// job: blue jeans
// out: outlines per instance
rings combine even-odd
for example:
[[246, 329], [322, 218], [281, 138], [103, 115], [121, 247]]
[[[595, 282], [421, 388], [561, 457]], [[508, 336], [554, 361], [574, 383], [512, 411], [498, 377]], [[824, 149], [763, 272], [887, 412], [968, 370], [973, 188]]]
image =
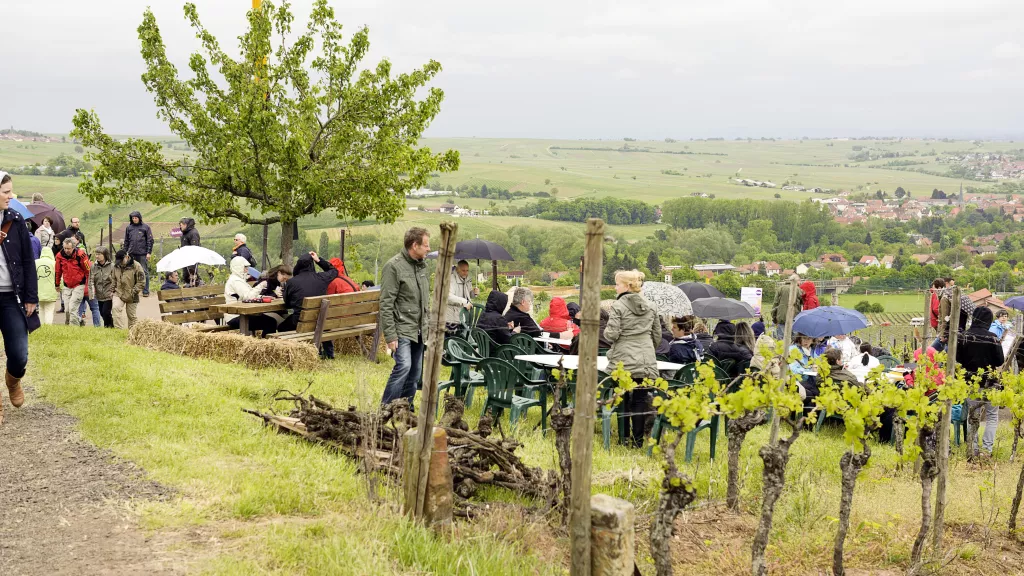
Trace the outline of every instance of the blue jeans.
[[415, 341], [404, 338], [399, 338], [398, 347], [394, 354], [395, 365], [391, 375], [388, 379], [382, 400], [382, 405], [386, 405], [400, 398], [407, 398], [411, 404], [415, 396], [422, 369], [422, 360], [425, 346], [422, 339]]
[[944, 351], [947, 345], [937, 336], [931, 345], [932, 349], [933, 348], [938, 352]]
[[95, 299], [89, 299], [87, 300], [83, 298], [78, 310], [78, 313], [80, 317], [86, 312], [87, 305], [91, 311], [92, 319], [94, 327], [101, 327], [103, 324], [98, 301]]
[[26, 318], [15, 294], [11, 292], [0, 293], [0, 332], [3, 337], [7, 371], [12, 377], [21, 379], [24, 375], [28, 359], [28, 328]]

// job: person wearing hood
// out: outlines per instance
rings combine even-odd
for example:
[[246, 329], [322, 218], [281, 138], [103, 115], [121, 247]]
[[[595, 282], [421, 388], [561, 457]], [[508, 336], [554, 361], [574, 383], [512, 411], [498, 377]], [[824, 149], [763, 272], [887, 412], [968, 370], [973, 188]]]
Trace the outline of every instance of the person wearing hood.
[[503, 312], [507, 306], [508, 295], [496, 290], [489, 293], [484, 310], [477, 323], [477, 328], [485, 331], [496, 344], [501, 345], [509, 344], [512, 333], [512, 324], [504, 317]]
[[430, 311], [430, 284], [425, 259], [430, 250], [430, 234], [425, 228], [413, 227], [406, 232], [403, 243], [403, 249], [386, 263], [381, 272], [380, 307], [380, 328], [395, 361], [395, 365], [386, 385], [381, 402], [384, 406], [404, 397], [412, 404], [421, 376], [423, 355], [428, 335], [428, 322]]
[[97, 307], [93, 310], [94, 318], [94, 326], [99, 326], [96, 321], [101, 319], [103, 328], [114, 328], [112, 312], [113, 306], [114, 287], [113, 274], [114, 267], [108, 248], [103, 245], [94, 250], [94, 262], [91, 268], [88, 282], [90, 297], [97, 303]]
[[[34, 263], [29, 231], [21, 214], [10, 208], [10, 202], [14, 197], [12, 177], [4, 172], [0, 172], [0, 229], [6, 236], [0, 244], [0, 333], [3, 339], [6, 358], [5, 381], [11, 404], [18, 409], [23, 405], [24, 397], [21, 381], [25, 374], [28, 358], [29, 317], [37, 313], [38, 297], [37, 275], [29, 267]], [[3, 401], [0, 397], [0, 423], [2, 423]]]
[[[182, 234], [180, 240], [180, 247], [191, 246], [201, 246], [201, 241], [199, 233], [195, 226], [195, 220], [192, 218], [182, 218], [179, 222], [179, 228]], [[199, 280], [197, 265], [184, 268], [182, 279], [186, 286], [195, 286]]]
[[473, 306], [472, 300], [475, 290], [469, 277], [469, 263], [465, 260], [460, 260], [452, 270], [450, 278], [449, 294], [445, 313], [446, 332], [450, 335], [459, 333], [461, 323], [461, 313], [462, 309], [472, 310]]
[[[956, 360], [965, 370], [969, 381], [977, 374], [981, 374], [981, 388], [985, 390], [999, 385], [999, 377], [994, 371], [1001, 368], [1005, 360], [1001, 344], [998, 339], [990, 330], [994, 315], [988, 307], [978, 307], [972, 313], [971, 326], [964, 333], [957, 349]], [[982, 447], [990, 456], [993, 450], [996, 430], [998, 426], [998, 409], [987, 401], [983, 402], [969, 399], [966, 404], [970, 415], [977, 410], [983, 410], [985, 415], [985, 429]], [[967, 453], [973, 453], [977, 445], [977, 427], [975, 427], [975, 436], [969, 439], [971, 447]]]
[[[657, 308], [639, 293], [644, 280], [644, 274], [636, 270], [615, 272], [615, 288], [618, 295], [610, 310], [608, 324], [605, 330], [605, 338], [612, 344], [607, 354], [609, 371], [622, 363], [625, 370], [629, 372], [635, 382], [640, 383], [646, 378], [655, 379], [659, 377], [656, 350], [662, 339], [660, 318]], [[622, 418], [626, 437], [631, 438], [633, 447], [641, 447], [647, 434], [648, 424], [654, 420], [649, 413], [653, 410], [650, 390], [640, 388], [626, 393], [624, 397], [624, 412], [634, 415]]]
[[[253, 286], [249, 284], [248, 262], [244, 257], [236, 256], [230, 260], [230, 275], [225, 283], [224, 294], [226, 303], [242, 302], [260, 297], [266, 283], [259, 283]], [[265, 337], [277, 331], [278, 324], [274, 318], [262, 314], [248, 316], [248, 328], [250, 334], [255, 334], [258, 330]], [[240, 325], [240, 318], [236, 315], [225, 313], [224, 317], [227, 325], [233, 329], [238, 329]]]
[[59, 296], [58, 291], [54, 286], [53, 280], [55, 275], [56, 262], [51, 250], [42, 250], [35, 260], [39, 306], [38, 307], [41, 324], [52, 325], [57, 303]]
[[726, 321], [721, 321], [715, 326], [714, 333], [715, 340], [708, 349], [708, 354], [720, 361], [732, 360], [738, 363], [751, 360], [753, 356], [753, 352], [748, 347], [737, 344], [736, 339], [737, 330], [736, 325]]
[[672, 331], [675, 338], [671, 344], [668, 356], [670, 362], [682, 364], [688, 364], [701, 361], [704, 353], [703, 347], [693, 333], [697, 319], [691, 315], [681, 317], [673, 318]]
[[[316, 252], [312, 251], [299, 257], [293, 269], [293, 276], [284, 283], [283, 297], [285, 306], [293, 311], [279, 327], [280, 332], [296, 330], [301, 311], [303, 300], [308, 297], [323, 296], [327, 294], [328, 287], [338, 274], [338, 270], [334, 268], [325, 260], [320, 258]], [[322, 271], [317, 273], [315, 265], [320, 267]]]
[[[556, 297], [549, 302], [549, 316], [540, 322], [539, 326], [545, 331], [562, 339], [570, 340], [574, 337], [579, 334], [580, 328], [571, 320], [568, 309], [564, 298]], [[564, 350], [568, 350], [570, 346], [563, 346]]]
[[340, 258], [335, 257], [330, 259], [329, 264], [338, 271], [338, 276], [329, 284], [327, 292], [328, 295], [349, 293], [361, 291], [359, 285], [346, 274], [346, 269], [344, 264]]
[[242, 257], [247, 261], [247, 265], [253, 267], [257, 267], [257, 263], [251, 251], [247, 245], [247, 238], [243, 233], [239, 233], [234, 236], [234, 244], [232, 253], [232, 257]]
[[752, 324], [751, 327], [755, 340], [759, 338], [765, 331], [765, 325], [763, 319], [759, 317], [757, 321]]
[[130, 222], [126, 230], [122, 247], [143, 269], [145, 273], [145, 282], [142, 297], [149, 297], [149, 273], [148, 262], [152, 253], [154, 241], [150, 227], [142, 221], [142, 215], [138, 210], [130, 213]]
[[130, 329], [137, 322], [137, 309], [140, 297], [146, 281], [146, 276], [141, 264], [136, 261], [124, 250], [119, 250], [115, 256], [113, 275], [115, 301], [113, 305], [112, 314], [115, 327], [121, 329]]
[[579, 304], [575, 302], [568, 302], [567, 305], [568, 312], [570, 317], [576, 326], [581, 326], [579, 315], [581, 309]]
[[806, 281], [798, 285], [803, 294], [803, 302], [802, 309], [803, 311], [812, 310], [820, 306], [819, 300], [816, 294], [816, 289], [815, 284], [811, 281]]
[[82, 322], [78, 311], [85, 295], [90, 265], [89, 259], [84, 250], [77, 246], [74, 237], [68, 237], [63, 242], [62, 250], [56, 255], [56, 272], [54, 277], [55, 287], [59, 288], [62, 282], [64, 286], [61, 292], [67, 313], [65, 323], [76, 326], [81, 326]]

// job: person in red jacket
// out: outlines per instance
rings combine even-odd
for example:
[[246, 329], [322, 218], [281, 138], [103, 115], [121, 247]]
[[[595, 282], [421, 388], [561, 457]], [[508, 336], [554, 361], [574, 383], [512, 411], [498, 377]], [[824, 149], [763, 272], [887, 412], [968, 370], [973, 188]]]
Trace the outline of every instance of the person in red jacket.
[[803, 305], [803, 310], [813, 310], [819, 306], [819, 301], [816, 292], [815, 284], [811, 281], [807, 281], [799, 285], [799, 287], [804, 294]]
[[332, 281], [328, 287], [327, 295], [338, 294], [342, 294], [360, 291], [360, 285], [346, 275], [344, 263], [338, 258], [332, 258], [329, 262], [334, 268], [338, 270], [338, 277]]
[[946, 286], [945, 280], [941, 278], [938, 278], [933, 281], [931, 292], [930, 315], [930, 324], [933, 329], [938, 330], [940, 305], [940, 293]]
[[[551, 300], [549, 307], [549, 316], [540, 322], [540, 327], [543, 331], [551, 333], [557, 336], [569, 336], [565, 339], [570, 339], [579, 333], [579, 328], [571, 319], [566, 302], [563, 298], [556, 297]], [[562, 348], [569, 349], [568, 345]], [[572, 334], [565, 334], [570, 331]]]
[[[55, 285], [58, 290], [62, 290], [62, 296], [67, 312], [65, 324], [80, 326], [84, 324], [83, 320], [76, 312], [86, 294], [90, 264], [88, 256], [84, 249], [77, 247], [75, 238], [66, 238], [63, 242], [62, 250], [57, 253], [55, 271]], [[65, 286], [61, 289], [62, 280]]]

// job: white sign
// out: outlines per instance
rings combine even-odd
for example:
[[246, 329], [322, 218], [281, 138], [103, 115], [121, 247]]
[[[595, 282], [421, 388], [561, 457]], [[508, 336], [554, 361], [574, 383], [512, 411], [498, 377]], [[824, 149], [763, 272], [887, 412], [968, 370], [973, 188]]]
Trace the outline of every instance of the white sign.
[[740, 300], [750, 305], [758, 315], [761, 315], [762, 303], [762, 289], [753, 287], [743, 287], [741, 290], [741, 296]]
[[672, 284], [672, 276], [669, 272], [669, 274], [665, 274], [664, 278], [664, 282], [668, 284]]

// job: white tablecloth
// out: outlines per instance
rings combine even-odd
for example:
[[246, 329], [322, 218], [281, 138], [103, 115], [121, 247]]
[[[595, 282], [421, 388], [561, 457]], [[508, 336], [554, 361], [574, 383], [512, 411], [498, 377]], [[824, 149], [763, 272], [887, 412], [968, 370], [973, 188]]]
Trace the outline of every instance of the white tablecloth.
[[546, 343], [564, 346], [571, 346], [572, 342], [571, 340], [567, 340], [554, 338], [546, 336], [534, 337], [537, 342]]
[[[557, 367], [561, 358], [563, 368], [573, 370], [579, 369], [579, 356], [573, 355], [563, 355], [549, 354], [547, 355], [521, 355], [515, 356], [515, 359], [549, 367]], [[658, 361], [658, 371], [676, 371], [683, 367], [683, 365], [669, 362]], [[606, 371], [608, 364], [608, 358], [600, 355], [597, 359], [597, 366], [599, 370]]]

